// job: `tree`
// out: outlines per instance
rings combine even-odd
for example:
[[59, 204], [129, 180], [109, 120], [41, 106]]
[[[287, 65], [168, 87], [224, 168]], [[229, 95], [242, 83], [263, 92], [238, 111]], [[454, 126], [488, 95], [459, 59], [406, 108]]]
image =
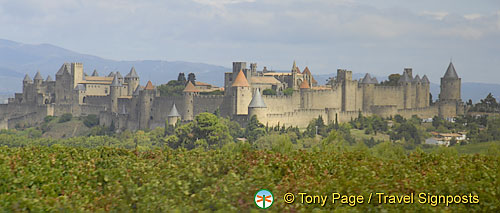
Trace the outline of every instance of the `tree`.
[[399, 74], [391, 74], [390, 76], [389, 74], [388, 80], [381, 82], [381, 85], [390, 86], [397, 86], [398, 84], [398, 82], [401, 77], [401, 75]]
[[182, 73], [179, 73], [177, 81], [181, 83], [183, 85], [185, 85], [186, 81], [185, 74], [181, 72]]
[[62, 115], [59, 119], [59, 123], [63, 123], [71, 120], [72, 118], [72, 114], [70, 113], [66, 113]]
[[265, 95], [276, 95], [277, 93], [275, 90], [271, 89], [267, 89], [263, 90], [262, 94]]
[[[265, 134], [265, 129], [263, 124], [259, 122], [256, 116], [254, 115], [253, 115], [248, 122], [245, 131], [245, 135], [248, 140], [251, 141], [251, 142], [256, 140], [260, 136]], [[278, 125], [278, 130], [275, 131], [279, 131], [279, 123]]]
[[283, 94], [286, 96], [291, 96], [293, 93], [293, 88], [288, 88], [284, 90], [283, 89]]
[[190, 81], [194, 86], [195, 84], [196, 78], [194, 73], [189, 73], [188, 76], [188, 81]]
[[185, 81], [170, 80], [167, 84], [163, 84], [157, 87], [159, 92], [160, 92], [160, 96], [181, 96], [183, 95], [183, 91], [185, 87]]
[[99, 117], [98, 119], [97, 115], [91, 114], [92, 115], [85, 116], [83, 121], [84, 125], [90, 128], [94, 127], [95, 126], [99, 125]]

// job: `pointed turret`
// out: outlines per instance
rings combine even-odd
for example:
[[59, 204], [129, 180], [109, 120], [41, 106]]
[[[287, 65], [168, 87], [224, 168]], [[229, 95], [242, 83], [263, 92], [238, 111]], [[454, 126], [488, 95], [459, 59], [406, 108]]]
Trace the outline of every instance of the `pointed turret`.
[[52, 82], [53, 80], [50, 75], [48, 75], [45, 81], [48, 82]]
[[171, 117], [179, 117], [181, 116], [178, 111], [176, 107], [175, 103], [174, 103], [168, 115], [166, 116]]
[[265, 108], [267, 107], [264, 101], [263, 100], [259, 89], [257, 89], [248, 107], [251, 108]]
[[441, 89], [439, 97], [440, 101], [460, 101], [461, 99], [461, 79], [459, 78], [457, 73], [451, 61], [444, 75], [441, 79]]
[[417, 74], [413, 80], [413, 83], [421, 83], [421, 79], [419, 75]]
[[64, 74], [65, 73], [70, 74], [70, 64], [68, 63], [64, 63], [56, 74], [56, 76], [59, 76]]
[[[174, 103], [168, 115], [167, 116], [168, 124], [171, 125], [175, 126], [178, 120], [180, 120], [181, 116], [178, 111]], [[166, 126], [165, 128], [167, 128]]]
[[445, 74], [443, 78], [448, 79], [457, 79], [459, 78], [457, 73], [451, 61], [450, 63]]
[[38, 71], [35, 76], [34, 78], [35, 82], [37, 80], [43, 81], [43, 77], [41, 75], [39, 71]]
[[422, 83], [425, 84], [429, 84], [430, 82], [427, 76], [425, 75], [424, 75], [421, 80]]
[[151, 81], [148, 81], [144, 89], [145, 90], [154, 90], [155, 88], [152, 83]]
[[117, 76], [115, 74], [112, 82], [110, 86], [115, 87], [117, 87], [122, 86], [119, 81]]
[[192, 81], [188, 81], [188, 83], [186, 85], [185, 90], [184, 88], [183, 92], [198, 92], [198, 91], [195, 87], [191, 82]]
[[130, 71], [126, 76], [126, 78], [139, 78], [138, 74], [136, 72], [135, 67], [132, 67]]
[[370, 84], [372, 81], [371, 75], [368, 73], [366, 73], [364, 77], [361, 81], [362, 84]]
[[24, 78], [23, 83], [31, 83], [32, 81], [32, 80], [27, 73]]
[[96, 77], [99, 76], [99, 75], [96, 69], [94, 69], [94, 72], [93, 70], [92, 76]]
[[407, 83], [411, 82], [411, 79], [407, 72], [404, 72], [402, 76], [400, 78], [398, 82], [399, 83]]
[[248, 87], [250, 86], [242, 70], [241, 69], [234, 81], [232, 85], [232, 87]]
[[118, 78], [119, 79], [123, 79], [123, 77], [119, 71], [118, 72], [117, 70], [116, 75]]
[[115, 73], [114, 72], [110, 72], [108, 76], [106, 77], [114, 77], [115, 75]]
[[302, 82], [299, 88], [302, 89], [310, 89], [309, 83], [305, 80], [303, 81]]

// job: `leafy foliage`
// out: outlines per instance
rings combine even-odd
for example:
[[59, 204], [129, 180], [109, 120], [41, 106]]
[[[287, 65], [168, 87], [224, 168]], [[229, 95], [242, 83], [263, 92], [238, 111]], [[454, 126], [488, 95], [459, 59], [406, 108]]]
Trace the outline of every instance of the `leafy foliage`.
[[266, 89], [262, 91], [262, 94], [265, 95], [277, 95], [277, 92], [275, 90], [271, 89]]
[[176, 80], [172, 80], [167, 83], [168, 84], [163, 84], [157, 87], [158, 91], [160, 92], [160, 96], [181, 96], [183, 95], [183, 91], [185, 87], [185, 82], [181, 80], [181, 81]]
[[292, 95], [294, 91], [293, 92], [293, 88], [288, 88], [284, 90], [283, 89], [283, 94], [286, 96], [291, 96]]
[[62, 115], [60, 116], [62, 117], [60, 117], [58, 122], [61, 123], [67, 122], [71, 120], [72, 119], [72, 115], [71, 113], [67, 113]]
[[83, 119], [83, 121], [84, 125], [90, 128], [95, 127], [93, 126], [99, 125], [99, 119], [97, 115], [96, 115], [90, 114], [92, 115], [85, 116]]
[[[360, 211], [367, 212], [384, 210], [410, 212], [446, 211], [459, 212], [471, 211], [494, 212], [500, 207], [497, 170], [500, 159], [494, 156], [476, 155], [458, 156], [448, 152], [425, 153], [416, 151], [406, 156], [392, 146], [383, 143], [373, 148], [392, 155], [381, 157], [363, 150], [344, 150], [333, 147], [328, 151], [307, 152], [303, 151], [257, 151], [242, 143], [229, 145], [220, 150], [205, 151], [198, 149], [189, 151], [183, 150], [159, 149], [151, 151], [138, 151], [104, 147], [93, 149], [65, 147], [61, 146], [12, 148], [0, 147], [0, 210], [11, 212], [27, 211], [36, 212], [54, 211], [87, 212], [116, 211], [121, 212], [217, 211], [228, 212], [258, 210], [253, 201], [254, 193], [263, 187], [272, 191], [276, 199], [270, 210], [279, 212], [312, 211], [318, 209], [329, 211]], [[313, 204], [307, 205], [298, 203], [286, 204], [281, 199], [286, 192], [297, 194], [301, 192], [326, 195], [335, 192], [350, 195], [362, 195], [368, 198], [369, 192], [381, 192], [398, 195], [423, 192], [438, 195], [474, 194], [479, 196], [480, 204], [455, 204], [448, 206], [440, 204], [435, 207], [419, 203], [403, 205], [383, 204], [359, 204], [355, 207], [329, 203], [323, 207]], [[290, 144], [285, 139], [279, 143]]]

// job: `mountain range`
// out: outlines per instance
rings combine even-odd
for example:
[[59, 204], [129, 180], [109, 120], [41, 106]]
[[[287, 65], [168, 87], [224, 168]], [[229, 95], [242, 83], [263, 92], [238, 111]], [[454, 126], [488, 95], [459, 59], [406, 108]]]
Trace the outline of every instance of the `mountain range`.
[[[123, 75], [128, 73], [133, 65], [141, 77], [141, 84], [145, 84], [149, 79], [156, 85], [165, 83], [172, 79], [176, 79], [179, 72], [184, 72], [186, 75], [191, 72], [196, 73], [196, 79], [204, 82], [221, 86], [223, 85], [223, 72], [230, 72], [232, 68], [216, 65], [181, 61], [147, 60], [123, 61], [106, 59], [96, 56], [78, 53], [73, 51], [49, 44], [28, 44], [2, 39], [0, 39], [0, 99], [13, 95], [13, 93], [22, 91], [22, 79], [27, 72], [32, 78], [38, 69], [45, 79], [47, 75], [51, 75], [55, 79], [55, 73], [64, 62], [82, 62], [86, 73], [91, 74], [95, 68], [100, 75], [106, 75], [110, 72], [115, 71], [120, 71]], [[500, 84], [493, 84], [462, 82], [462, 98], [465, 100], [471, 99], [475, 102], [484, 97], [489, 93], [500, 94]], [[325, 74], [315, 75], [316, 80], [323, 85], [329, 77], [335, 76], [335, 72], [331, 74]], [[438, 98], [439, 90], [439, 85], [431, 82], [431, 89], [434, 99]], [[359, 79], [363, 77], [365, 73], [353, 73], [353, 79]], [[374, 75], [380, 80], [385, 80], [386, 77]]]

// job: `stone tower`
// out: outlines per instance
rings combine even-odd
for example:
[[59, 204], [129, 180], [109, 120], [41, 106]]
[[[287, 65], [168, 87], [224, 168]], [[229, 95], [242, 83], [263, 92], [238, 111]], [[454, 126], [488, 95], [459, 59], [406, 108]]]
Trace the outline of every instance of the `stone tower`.
[[308, 81], [307, 80], [303, 80], [299, 88], [300, 92], [301, 99], [300, 104], [301, 102], [301, 108], [305, 109], [306, 108], [310, 108], [312, 105], [312, 98], [310, 92], [310, 86]]
[[450, 63], [445, 74], [441, 79], [441, 89], [439, 97], [440, 102], [441, 101], [460, 101], [461, 99], [461, 78], [459, 78], [451, 61]]
[[263, 120], [264, 119], [267, 117], [267, 112], [266, 114], [267, 108], [267, 106], [263, 100], [260, 92], [259, 89], [257, 89], [248, 107], [248, 111], [249, 117], [250, 118], [254, 115], [259, 119]]
[[155, 87], [153, 85], [151, 81], [148, 81], [146, 85], [142, 91], [140, 91], [139, 100], [139, 128], [144, 129], [149, 128], [150, 120], [151, 122], [154, 118], [151, 114], [151, 108], [155, 99], [156, 93]]
[[132, 67], [130, 71], [125, 77], [125, 83], [129, 84], [128, 85], [128, 95], [133, 95], [134, 91], [135, 91], [139, 84], [139, 77], [134, 67]]
[[252, 98], [252, 94], [250, 86], [242, 70], [240, 70], [231, 87], [232, 97], [233, 115], [248, 115], [248, 106]]
[[403, 74], [400, 78], [398, 82], [403, 89], [403, 103], [404, 109], [408, 109], [412, 108], [414, 103], [415, 97], [413, 81], [412, 73], [412, 69], [410, 68], [405, 68]]
[[376, 78], [372, 78], [370, 74], [367, 73], [360, 83], [362, 88], [363, 94], [363, 103], [362, 107], [363, 111], [370, 112], [371, 108], [374, 104], [374, 98], [375, 84], [379, 83], [377, 82]]
[[73, 78], [73, 88], [82, 81], [83, 81], [83, 64], [81, 63], [71, 63], [71, 74]]
[[190, 121], [194, 119], [194, 105], [193, 100], [194, 102], [194, 96], [198, 91], [193, 84], [189, 81], [188, 82], [184, 90], [183, 89], [185, 105], [184, 114], [184, 120]]
[[28, 76], [30, 75], [26, 74], [23, 81], [23, 98], [22, 102], [27, 103], [25, 102], [29, 102], [29, 98], [30, 100], [32, 95], [30, 89], [33, 84], [32, 79]]
[[117, 113], [118, 111], [118, 97], [121, 95], [119, 94], [121, 85], [118, 79], [118, 76], [115, 75], [112, 82], [110, 86], [110, 109], [112, 113]]
[[169, 126], [170, 125], [176, 126], [174, 125], [176, 125], [177, 121], [181, 119], [181, 116], [177, 110], [175, 103], [174, 103], [171, 109], [171, 110], [167, 116]]

